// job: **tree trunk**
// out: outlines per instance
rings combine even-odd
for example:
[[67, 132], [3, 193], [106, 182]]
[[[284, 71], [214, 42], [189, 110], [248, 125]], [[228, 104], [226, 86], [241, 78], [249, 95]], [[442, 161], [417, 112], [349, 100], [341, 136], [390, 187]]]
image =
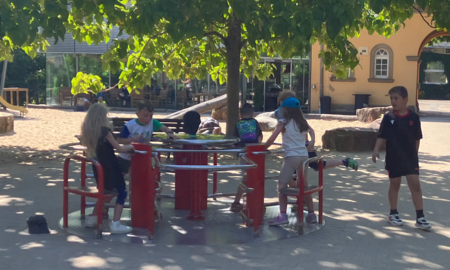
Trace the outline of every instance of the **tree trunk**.
[[166, 116], [166, 117], [163, 118], [170, 119], [182, 119], [184, 115], [185, 114], [189, 111], [195, 111], [201, 114], [223, 106], [226, 104], [227, 96], [226, 94], [216, 98], [203, 102], [193, 106], [187, 108], [176, 112]]
[[241, 39], [241, 23], [235, 19], [232, 19], [228, 28], [228, 35], [227, 39], [228, 43], [226, 47], [227, 51], [227, 67], [228, 71], [227, 78], [227, 109], [226, 134], [228, 136], [233, 136], [234, 132], [235, 126], [239, 119], [239, 89], [240, 85], [239, 81], [240, 69], [240, 61]]

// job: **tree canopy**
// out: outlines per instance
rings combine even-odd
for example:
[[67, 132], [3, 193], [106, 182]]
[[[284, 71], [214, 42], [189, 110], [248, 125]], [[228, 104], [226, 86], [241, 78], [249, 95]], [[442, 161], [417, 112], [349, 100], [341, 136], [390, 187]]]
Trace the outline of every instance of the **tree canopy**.
[[[150, 83], [151, 73], [165, 71], [169, 78], [192, 77], [204, 78], [208, 74], [222, 82], [227, 81], [228, 109], [227, 134], [231, 134], [234, 124], [238, 118], [239, 90], [239, 72], [244, 71], [247, 76], [256, 76], [262, 80], [271, 74], [272, 68], [259, 62], [261, 53], [289, 58], [308, 54], [312, 43], [318, 42], [325, 47], [320, 53], [328, 70], [332, 67], [337, 77], [345, 77], [349, 68], [353, 69], [358, 65], [357, 50], [348, 39], [359, 35], [362, 29], [388, 37], [400, 29], [406, 20], [412, 16], [414, 9], [423, 10], [432, 18], [433, 27], [443, 30], [450, 29], [449, 0], [323, 0], [319, 1], [305, 0], [104, 0], [44, 0], [7, 0], [0, 2], [0, 34], [2, 38], [0, 45], [0, 58], [11, 60], [11, 51], [16, 48], [22, 48], [31, 56], [35, 56], [38, 49], [44, 50], [47, 45], [46, 38], [55, 37], [55, 43], [64, 38], [65, 32], [70, 32], [77, 41], [98, 44], [114, 38], [114, 45], [103, 56], [103, 69], [115, 72], [121, 70], [119, 85], [126, 85], [131, 89], [141, 88]], [[85, 92], [89, 87], [94, 93], [105, 88], [99, 76], [80, 73], [72, 81], [73, 93]], [[111, 27], [118, 27], [122, 33], [127, 33], [130, 37], [110, 37]]]

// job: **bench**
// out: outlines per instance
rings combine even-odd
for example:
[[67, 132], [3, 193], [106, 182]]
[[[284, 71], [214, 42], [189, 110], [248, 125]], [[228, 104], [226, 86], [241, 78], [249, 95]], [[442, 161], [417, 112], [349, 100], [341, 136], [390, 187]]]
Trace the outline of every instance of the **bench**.
[[[165, 126], [171, 129], [174, 133], [178, 133], [183, 132], [183, 123], [184, 123], [182, 119], [155, 119]], [[121, 131], [124, 125], [129, 121], [134, 119], [136, 118], [126, 117], [113, 117], [111, 118], [110, 118], [112, 125], [114, 135], [118, 135]]]
[[58, 97], [60, 106], [61, 105], [63, 105], [64, 101], [66, 101], [70, 102], [70, 106], [73, 106], [74, 101], [73, 97], [74, 98], [71, 92], [71, 87], [61, 87], [60, 89], [59, 87]]
[[[162, 124], [167, 127], [171, 129], [174, 133], [178, 133], [183, 132], [183, 125], [184, 123], [182, 119], [155, 119], [157, 120]], [[124, 125], [129, 121], [134, 119], [136, 118], [127, 118], [113, 117], [111, 118], [110, 119], [112, 124], [113, 132], [113, 133], [117, 138], [123, 128]], [[170, 159], [170, 153], [167, 154], [167, 159]]]

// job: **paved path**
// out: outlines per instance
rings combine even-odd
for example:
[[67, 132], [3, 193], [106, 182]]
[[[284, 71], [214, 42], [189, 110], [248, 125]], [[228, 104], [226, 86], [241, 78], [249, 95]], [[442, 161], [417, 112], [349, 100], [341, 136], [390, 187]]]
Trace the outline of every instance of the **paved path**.
[[443, 112], [450, 113], [450, 100], [419, 100], [419, 106], [420, 110], [434, 112], [432, 111], [439, 112]]
[[[326, 172], [325, 208], [327, 225], [321, 230], [305, 236], [285, 240], [248, 245], [196, 246], [130, 245], [91, 239], [83, 239], [67, 234], [58, 228], [57, 223], [62, 214], [61, 203], [62, 167], [60, 162], [0, 166], [0, 270], [43, 269], [158, 269], [274, 269], [278, 270], [313, 269], [450, 269], [450, 190], [449, 175], [450, 145], [448, 141], [450, 122], [444, 118], [423, 118], [424, 139], [421, 148], [421, 176], [427, 217], [434, 225], [433, 232], [423, 232], [413, 227], [415, 213], [407, 186], [402, 186], [399, 204], [399, 210], [407, 224], [403, 228], [393, 227], [386, 223], [386, 214], [388, 210], [387, 192], [388, 184], [382, 163], [371, 164], [369, 152], [355, 155], [361, 164], [359, 172], [352, 172], [345, 169], [333, 169]], [[36, 213], [44, 213], [52, 230], [52, 235], [29, 235], [24, 232], [26, 218]], [[220, 187], [225, 191], [234, 189], [236, 181], [223, 181]], [[274, 190], [275, 182], [270, 182], [267, 190], [268, 196], [275, 196]], [[269, 170], [277, 170], [279, 160], [268, 165]], [[71, 209], [78, 209], [77, 200], [71, 199]], [[239, 177], [237, 173], [228, 176], [227, 180]], [[347, 153], [338, 153], [341, 157]]]

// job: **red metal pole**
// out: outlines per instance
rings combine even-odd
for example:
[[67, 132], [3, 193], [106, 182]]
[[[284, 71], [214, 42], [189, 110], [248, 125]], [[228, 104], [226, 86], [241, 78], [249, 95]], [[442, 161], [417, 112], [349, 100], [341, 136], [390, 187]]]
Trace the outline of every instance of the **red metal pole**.
[[264, 214], [264, 204], [265, 182], [265, 155], [254, 155], [253, 152], [264, 151], [266, 150], [264, 145], [260, 144], [249, 144], [246, 148], [246, 156], [256, 164], [257, 164], [257, 168], [247, 169], [247, 187], [251, 188], [254, 190], [247, 194], [246, 207], [245, 212], [247, 216], [248, 220], [246, 223], [247, 226], [254, 226], [254, 232], [257, 233], [259, 229], [259, 227], [262, 223]]
[[97, 216], [98, 228], [100, 235], [103, 228], [103, 218], [102, 216], [104, 203], [103, 205], [104, 197], [104, 176], [102, 166], [97, 161], [93, 161], [92, 164], [96, 167], [97, 175], [98, 175], [97, 180], [98, 197], [97, 206]]
[[[217, 180], [218, 182], [217, 176], [217, 172], [214, 172], [213, 175], [213, 194], [216, 194], [217, 192], [217, 183], [218, 185]], [[213, 157], [214, 165], [217, 165], [217, 153], [215, 152]]]
[[[159, 170], [159, 166], [157, 169], [156, 176], [156, 181], [159, 182], [161, 181], [161, 175]], [[161, 153], [158, 153], [157, 159], [161, 162]]]
[[319, 224], [322, 224], [323, 222], [323, 160], [321, 159], [317, 162], [319, 162], [319, 187], [322, 187], [319, 192]]
[[304, 226], [303, 219], [304, 199], [304, 176], [303, 167], [300, 172], [300, 174], [297, 180], [299, 187], [299, 193], [297, 201], [298, 209], [298, 220], [300, 227], [300, 234], [303, 234], [303, 230]]
[[[192, 191], [191, 198], [191, 209], [190, 213], [188, 217], [189, 220], [204, 220], [204, 216], [201, 210], [201, 206], [202, 196], [201, 192], [200, 171], [198, 170], [192, 170], [192, 177], [191, 182], [192, 186], [191, 191]], [[201, 163], [201, 153], [193, 152], [194, 153], [190, 153], [193, 165], [200, 165]]]
[[131, 203], [131, 215], [132, 227], [148, 229], [152, 228], [154, 202], [155, 190], [155, 173], [152, 168], [152, 149], [150, 145], [146, 144], [139, 144], [133, 144], [136, 150], [147, 151], [147, 154], [136, 154], [132, 155], [131, 164], [131, 195], [130, 199]]
[[69, 168], [70, 158], [66, 158], [64, 163], [63, 178], [63, 227], [66, 228], [68, 227], [68, 191], [65, 189], [68, 188], [68, 172]]

